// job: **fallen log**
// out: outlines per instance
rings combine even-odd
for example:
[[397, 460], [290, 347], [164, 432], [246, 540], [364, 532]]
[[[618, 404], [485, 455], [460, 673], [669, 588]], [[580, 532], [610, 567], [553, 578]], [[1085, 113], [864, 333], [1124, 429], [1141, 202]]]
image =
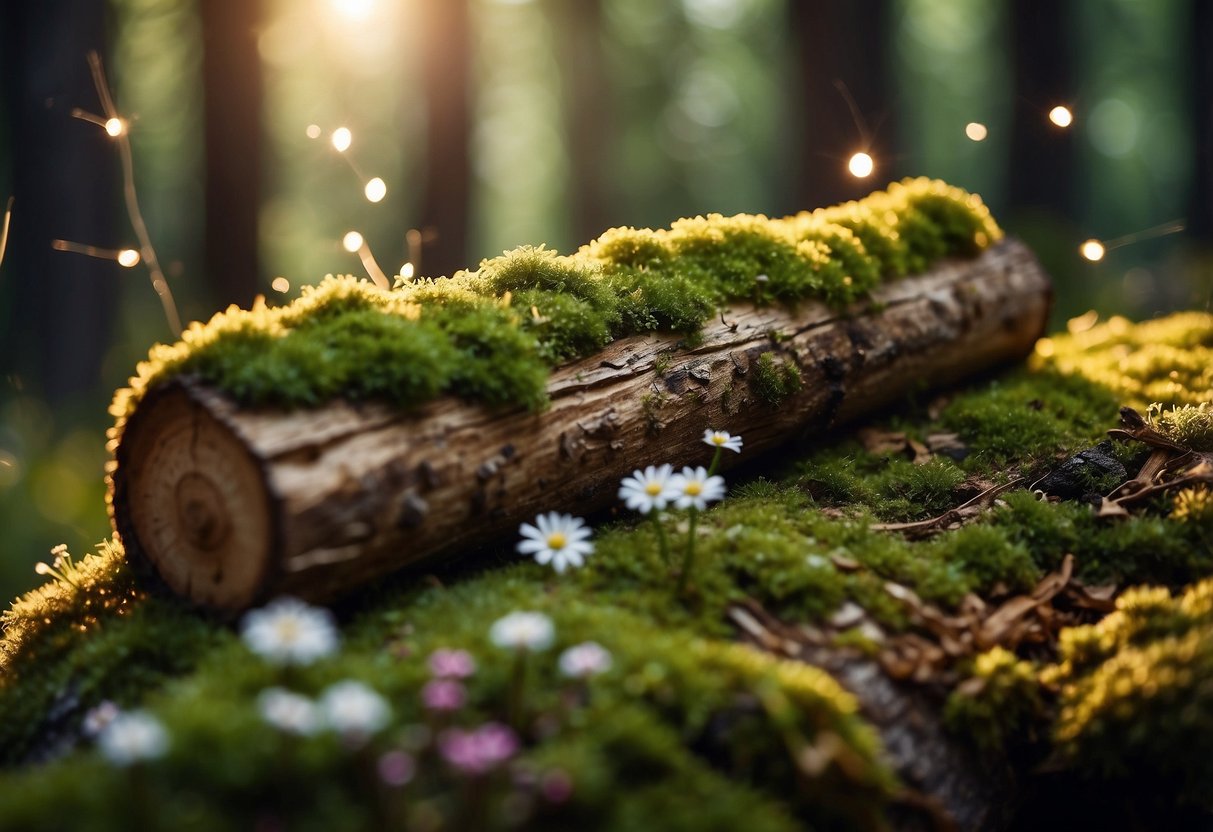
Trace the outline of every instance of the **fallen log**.
[[870, 301], [842, 312], [808, 301], [795, 309], [731, 305], [690, 347], [677, 335], [662, 333], [619, 339], [592, 357], [560, 366], [549, 379], [550, 408], [543, 412], [497, 412], [452, 398], [438, 399], [409, 414], [380, 405], [337, 402], [312, 410], [243, 409], [219, 391], [183, 376], [149, 390], [124, 427], [112, 474], [114, 524], [131, 559], [151, 565], [171, 589], [205, 606], [236, 610], [286, 592], [314, 600], [326, 600], [408, 564], [500, 540], [540, 511], [558, 509], [588, 514], [614, 502], [619, 479], [646, 463], [701, 463], [710, 452], [699, 442], [706, 426], [744, 434], [747, 456], [773, 448], [802, 432], [820, 430], [870, 412], [913, 390], [948, 383], [1026, 355], [1045, 327], [1051, 296], [1049, 280], [1026, 245], [1008, 238], [969, 260], [942, 260], [927, 273], [887, 283], [873, 292]]

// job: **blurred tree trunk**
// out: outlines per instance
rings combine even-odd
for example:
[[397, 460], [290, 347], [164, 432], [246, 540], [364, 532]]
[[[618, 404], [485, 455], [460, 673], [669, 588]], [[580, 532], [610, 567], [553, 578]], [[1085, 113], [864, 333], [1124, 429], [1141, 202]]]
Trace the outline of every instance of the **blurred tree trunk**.
[[[896, 177], [893, 150], [896, 146], [890, 78], [889, 29], [891, 17], [889, 0], [853, 0], [849, 2], [789, 2], [788, 6], [799, 77], [789, 110], [799, 114], [799, 152], [793, 166], [796, 183], [794, 190], [800, 208], [813, 208], [863, 196]], [[876, 160], [873, 176], [862, 179], [850, 175], [846, 164], [853, 153], [864, 150]], [[858, 111], [858, 118], [852, 112], [847, 93]]]
[[1192, 110], [1193, 142], [1195, 150], [1193, 183], [1191, 187], [1188, 229], [1190, 235], [1207, 246], [1213, 243], [1213, 51], [1208, 40], [1213, 33], [1213, 4], [1205, 0], [1189, 0], [1190, 46], [1193, 63], [1193, 80], [1190, 92]]
[[1014, 211], [1044, 212], [1063, 217], [1074, 217], [1075, 142], [1072, 129], [1059, 128], [1048, 119], [1048, 112], [1057, 105], [1073, 107], [1074, 83], [1072, 61], [1071, 5], [1069, 0], [1019, 0], [1008, 5], [1011, 29], [1015, 100], [1012, 125], [1010, 171], [1007, 184], [1009, 204]]
[[549, 8], [555, 19], [561, 64], [570, 168], [572, 231], [578, 244], [593, 239], [614, 222], [609, 211], [605, 179], [608, 168], [608, 149], [611, 136], [610, 87], [606, 73], [603, 45], [603, 12], [601, 0], [556, 0]]
[[233, 303], [249, 306], [260, 284], [258, 225], [261, 192], [262, 106], [262, 77], [256, 30], [261, 20], [261, 0], [200, 0], [199, 6], [203, 37], [203, 75], [205, 166], [205, 265], [207, 281], [220, 308]]
[[418, 4], [422, 26], [421, 59], [427, 118], [425, 184], [421, 209], [422, 243], [419, 273], [429, 276], [448, 275], [468, 265], [467, 243], [470, 194], [470, 157], [472, 61], [471, 28], [468, 0], [421, 0]]
[[45, 396], [52, 407], [95, 391], [109, 340], [120, 280], [129, 278], [115, 262], [51, 250], [51, 240], [57, 238], [108, 248], [121, 248], [128, 239], [118, 234], [118, 154], [112, 142], [98, 126], [69, 116], [75, 106], [95, 113], [101, 110], [85, 57], [90, 50], [105, 53], [105, 4], [86, 0], [11, 1], [0, 4], [0, 90], [4, 91], [1, 123], [8, 127], [14, 207], [6, 257], [0, 274], [0, 382], [8, 390], [11, 376], [21, 376], [28, 391]]

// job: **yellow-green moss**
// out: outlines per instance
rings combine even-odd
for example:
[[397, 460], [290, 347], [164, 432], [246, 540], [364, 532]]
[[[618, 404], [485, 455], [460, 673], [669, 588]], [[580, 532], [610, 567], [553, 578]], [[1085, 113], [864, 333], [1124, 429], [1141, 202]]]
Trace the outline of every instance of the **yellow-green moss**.
[[1141, 588], [1128, 591], [1118, 599], [1117, 610], [1095, 625], [1062, 632], [1059, 663], [1045, 671], [1045, 679], [1060, 690], [1060, 712], [1053, 732], [1057, 748], [1067, 761], [1090, 775], [1120, 780], [1133, 790], [1150, 791], [1165, 783], [1168, 790], [1213, 809], [1213, 758], [1206, 752], [1213, 741], [1213, 579], [1197, 583], [1175, 598], [1163, 588]]
[[546, 372], [557, 362], [592, 353], [616, 337], [659, 329], [694, 334], [722, 303], [739, 299], [772, 299], [791, 304], [810, 297], [841, 304], [859, 299], [883, 277], [902, 274], [908, 262], [919, 270], [940, 257], [973, 255], [1002, 236], [980, 199], [938, 182], [922, 179], [896, 183], [862, 201], [799, 217], [772, 219], [759, 215], [709, 216], [680, 220], [664, 230], [616, 228], [569, 256], [527, 245], [447, 278], [401, 282], [390, 292], [351, 278], [329, 278], [285, 308], [270, 308], [260, 301], [250, 310], [229, 309], [206, 324], [192, 324], [176, 345], [155, 347], [127, 388], [117, 393], [112, 408], [118, 430], [147, 387], [179, 373], [194, 373], [246, 403], [307, 407], [336, 397], [381, 399], [408, 408], [446, 392], [492, 405], [543, 406]]
[[944, 711], [945, 719], [952, 730], [966, 737], [987, 752], [1006, 751], [1010, 745], [1024, 745], [1034, 740], [1044, 722], [1046, 711], [1035, 666], [1003, 648], [994, 648], [979, 655], [973, 663], [972, 675], [951, 693]]

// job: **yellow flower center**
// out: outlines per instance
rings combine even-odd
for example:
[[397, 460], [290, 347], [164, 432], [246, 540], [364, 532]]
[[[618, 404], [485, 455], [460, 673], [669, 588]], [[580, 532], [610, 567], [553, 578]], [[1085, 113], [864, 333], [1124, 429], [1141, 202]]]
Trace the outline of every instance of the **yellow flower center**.
[[547, 539], [548, 548], [552, 550], [559, 550], [565, 547], [567, 540], [565, 534], [560, 532], [556, 532], [549, 535]]
[[298, 640], [300, 633], [300, 629], [299, 622], [293, 618], [281, 618], [276, 623], [275, 628], [276, 634], [281, 642], [292, 642]]
[[685, 484], [684, 491], [685, 495], [693, 497], [701, 495], [702, 487], [701, 483], [695, 481], [691, 481]]
[[652, 497], [658, 496], [662, 490], [661, 484], [657, 482], [650, 482], [645, 487], [645, 493]]
[[727, 439], [721, 434], [714, 434], [712, 437], [712, 442], [718, 446], [722, 446], [726, 443]]

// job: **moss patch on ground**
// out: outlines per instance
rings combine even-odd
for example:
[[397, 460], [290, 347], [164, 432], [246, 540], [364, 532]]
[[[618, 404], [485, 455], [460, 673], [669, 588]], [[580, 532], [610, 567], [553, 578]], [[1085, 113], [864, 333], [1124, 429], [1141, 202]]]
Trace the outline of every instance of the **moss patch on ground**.
[[[264, 824], [317, 828], [636, 828], [660, 819], [662, 828], [874, 828], [899, 788], [853, 698], [823, 672], [736, 644], [726, 611], [732, 603], [752, 598], [790, 624], [818, 625], [850, 600], [892, 634], [911, 625], [883, 585], [894, 580], [947, 611], [967, 594], [1027, 589], [1072, 552], [1085, 579], [1184, 587], [1213, 573], [1213, 539], [1201, 495], [1166, 501], [1115, 523], [1099, 519], [1087, 503], [1040, 501], [1027, 490], [1013, 491], [975, 523], [916, 543], [872, 528], [875, 520], [923, 519], [960, 504], [985, 484], [1036, 475], [1095, 442], [1115, 421], [1120, 403], [1147, 408], [1140, 395], [1165, 389], [1145, 371], [1111, 380], [1123, 345], [1208, 352], [1213, 317], [1188, 315], [1142, 325], [1105, 324], [1044, 341], [1031, 366], [934, 402], [909, 405], [880, 424], [921, 441], [940, 431], [954, 432], [965, 452], [960, 462], [938, 454], [925, 465], [847, 439], [804, 451], [796, 461], [734, 487], [730, 498], [698, 518], [698, 565], [685, 598], [676, 591], [675, 568], [662, 561], [655, 525], [622, 519], [595, 532], [597, 549], [585, 568], [562, 576], [501, 551], [496, 563], [419, 580], [413, 575], [349, 600], [341, 609], [343, 650], [307, 668], [277, 669], [251, 653], [229, 626], [142, 591], [112, 546], [13, 604], [0, 645], [0, 755], [14, 769], [0, 778], [0, 825], [18, 828], [126, 828], [137, 808], [147, 828], [223, 828]], [[1055, 662], [995, 651], [973, 661], [974, 684], [947, 707], [950, 723], [980, 746], [1036, 735], [1041, 749], [1090, 779], [1116, 780], [1126, 772], [1109, 761], [1182, 773], [1154, 784], [1169, 795], [1208, 795], [1208, 766], [1168, 757], [1174, 747], [1205, 748], [1213, 739], [1205, 693], [1212, 684], [1207, 583], [1174, 597], [1168, 589], [1127, 592], [1117, 612], [1095, 626], [1066, 631]], [[384, 695], [393, 710], [388, 728], [359, 745], [327, 733], [297, 738], [269, 726], [258, 712], [258, 694], [279, 685], [312, 697], [342, 679], [358, 679]], [[79, 731], [86, 712], [106, 699], [147, 708], [166, 726], [171, 744], [163, 760], [129, 769], [108, 765]], [[513, 721], [522, 746], [509, 764], [474, 777], [458, 773], [437, 756], [435, 735], [489, 721]], [[516, 657], [489, 643], [488, 628], [500, 616], [517, 609], [542, 611], [555, 622], [556, 644], [525, 663], [525, 705], [518, 710]], [[423, 706], [428, 657], [438, 648], [464, 648], [478, 663], [461, 708], [443, 715]], [[591, 639], [611, 653], [611, 669], [586, 682], [558, 674], [557, 652]], [[1166, 407], [1209, 399], [1204, 376], [1148, 364], [1166, 377]], [[386, 783], [378, 768], [385, 754], [405, 754], [418, 765], [408, 785]], [[639, 232], [625, 247], [637, 263], [661, 258], [663, 249]], [[663, 529], [678, 548], [687, 535], [686, 517], [671, 514]], [[1200, 418], [1187, 413], [1173, 430], [1196, 430]], [[523, 291], [508, 271], [500, 279], [506, 291]]]

